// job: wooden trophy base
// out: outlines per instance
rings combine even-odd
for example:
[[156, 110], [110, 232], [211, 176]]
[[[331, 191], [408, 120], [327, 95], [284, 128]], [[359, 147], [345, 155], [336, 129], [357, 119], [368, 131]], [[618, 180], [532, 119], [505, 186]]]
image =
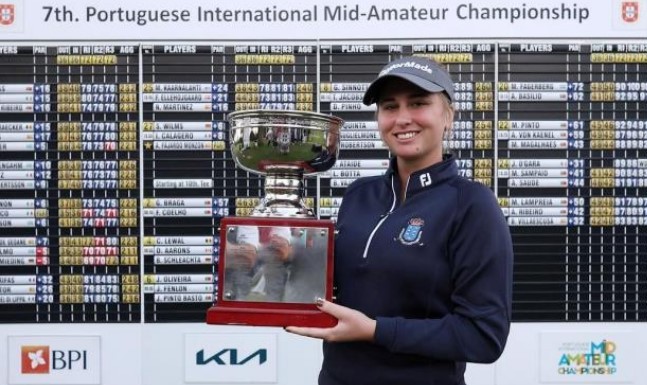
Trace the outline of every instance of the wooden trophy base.
[[313, 306], [313, 310], [301, 309], [275, 309], [259, 308], [247, 308], [214, 306], [207, 310], [207, 324], [214, 324], [264, 326], [274, 326], [281, 327], [290, 326], [319, 327], [323, 328], [332, 327], [338, 323], [337, 319], [330, 315], [322, 312]]
[[[332, 301], [334, 224], [328, 220], [288, 218], [225, 217], [220, 221], [220, 253], [218, 265], [218, 291], [216, 303], [208, 310], [206, 320], [208, 324], [248, 325], [253, 326], [278, 326], [331, 327], [337, 324], [337, 319], [321, 311], [315, 304], [316, 297]], [[239, 242], [259, 238], [251, 243], [254, 247], [246, 247], [246, 252], [254, 256], [253, 262], [240, 256]], [[271, 242], [276, 242], [282, 249], [276, 246]]]

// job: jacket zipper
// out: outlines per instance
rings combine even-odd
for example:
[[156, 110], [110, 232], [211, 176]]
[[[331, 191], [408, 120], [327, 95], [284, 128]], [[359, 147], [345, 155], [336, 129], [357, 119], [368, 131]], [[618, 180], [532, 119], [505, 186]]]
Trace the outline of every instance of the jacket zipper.
[[387, 213], [383, 215], [379, 222], [376, 224], [374, 228], [370, 234], [364, 249], [363, 255], [363, 259], [367, 259], [368, 250], [372, 242], [372, 240], [375, 234], [380, 227], [387, 218], [394, 210], [397, 202], [397, 198], [394, 186], [394, 177], [392, 177], [392, 181], [391, 185], [393, 196], [393, 201], [392, 205], [390, 209]]

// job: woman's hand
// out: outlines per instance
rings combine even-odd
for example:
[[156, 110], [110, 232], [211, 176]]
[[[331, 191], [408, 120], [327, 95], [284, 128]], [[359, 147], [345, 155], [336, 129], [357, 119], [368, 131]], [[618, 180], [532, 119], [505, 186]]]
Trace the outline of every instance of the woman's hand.
[[316, 302], [320, 310], [333, 316], [338, 319], [338, 324], [331, 328], [296, 327], [292, 326], [286, 327], [285, 330], [291, 333], [309, 337], [322, 339], [329, 342], [358, 341], [373, 341], [377, 322], [358, 311], [321, 299]]

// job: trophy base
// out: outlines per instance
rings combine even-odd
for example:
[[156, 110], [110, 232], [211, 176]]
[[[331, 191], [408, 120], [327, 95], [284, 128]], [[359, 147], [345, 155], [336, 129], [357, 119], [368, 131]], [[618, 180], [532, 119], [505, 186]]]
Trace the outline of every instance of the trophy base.
[[[316, 298], [332, 299], [334, 224], [329, 220], [289, 218], [225, 217], [220, 221], [220, 251], [219, 255], [217, 301], [207, 312], [206, 323], [215, 324], [262, 326], [279, 326], [331, 327], [337, 324], [337, 319], [321, 311], [315, 304]], [[254, 263], [240, 256], [237, 242], [240, 235], [250, 234], [248, 240], [258, 237]]]
[[319, 327], [324, 328], [329, 327], [333, 327], [337, 324], [338, 320], [332, 316], [317, 309], [278, 309], [256, 308], [242, 308], [234, 307], [212, 306], [207, 312], [207, 324], [237, 325], [260, 326], [272, 326], [283, 327], [288, 326]]

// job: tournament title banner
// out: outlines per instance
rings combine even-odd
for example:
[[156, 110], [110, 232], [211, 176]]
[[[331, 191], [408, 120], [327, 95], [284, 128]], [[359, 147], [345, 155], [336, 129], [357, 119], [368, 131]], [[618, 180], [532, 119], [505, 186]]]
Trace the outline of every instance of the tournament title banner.
[[165, 0], [153, 2], [142, 0], [99, 2], [20, 0], [0, 0], [0, 36], [8, 40], [43, 40], [66, 39], [113, 39], [117, 40], [178, 39], [331, 39], [356, 38], [368, 39], [395, 38], [481, 38], [536, 37], [589, 38], [601, 37], [638, 38], [647, 36], [647, 15], [641, 15], [647, 0], [606, 0], [554, 1], [546, 0], [526, 2], [498, 0], [465, 1], [443, 0], [413, 0], [395, 3], [388, 0], [379, 0], [351, 2], [302, 0], [277, 2], [257, 1], [232, 2], [228, 1], [187, 1]]

